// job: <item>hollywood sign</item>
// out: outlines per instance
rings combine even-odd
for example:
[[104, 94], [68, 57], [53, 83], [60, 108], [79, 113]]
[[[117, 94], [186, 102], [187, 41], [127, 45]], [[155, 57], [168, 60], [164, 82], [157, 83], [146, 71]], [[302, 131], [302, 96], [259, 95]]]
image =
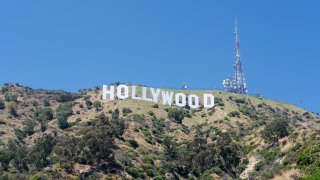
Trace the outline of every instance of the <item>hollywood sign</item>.
[[[179, 107], [185, 107], [187, 104], [190, 108], [197, 109], [200, 107], [200, 99], [198, 95], [194, 94], [177, 93], [166, 91], [156, 88], [139, 87], [135, 86], [129, 86], [122, 84], [117, 86], [111, 85], [103, 85], [102, 92], [102, 100], [114, 100], [116, 95], [117, 98], [122, 100], [130, 98], [134, 100], [141, 100], [150, 102], [157, 103], [161, 100], [163, 105], [167, 105], [171, 106], [173, 104]], [[204, 108], [212, 108], [214, 105], [214, 96], [211, 94], [203, 94], [202, 97], [203, 101], [202, 102]], [[137, 88], [141, 88], [142, 92], [140, 97], [137, 93]]]

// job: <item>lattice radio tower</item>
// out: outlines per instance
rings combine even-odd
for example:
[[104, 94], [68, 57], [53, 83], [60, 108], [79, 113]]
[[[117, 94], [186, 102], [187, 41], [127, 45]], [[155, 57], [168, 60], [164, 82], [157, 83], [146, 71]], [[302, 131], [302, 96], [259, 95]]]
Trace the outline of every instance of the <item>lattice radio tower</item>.
[[244, 94], [248, 94], [247, 88], [242, 66], [241, 59], [239, 42], [238, 29], [237, 21], [235, 19], [235, 33], [234, 31], [235, 37], [235, 62], [234, 66], [235, 74], [232, 76], [223, 81], [223, 84], [226, 89], [226, 91], [235, 93]]

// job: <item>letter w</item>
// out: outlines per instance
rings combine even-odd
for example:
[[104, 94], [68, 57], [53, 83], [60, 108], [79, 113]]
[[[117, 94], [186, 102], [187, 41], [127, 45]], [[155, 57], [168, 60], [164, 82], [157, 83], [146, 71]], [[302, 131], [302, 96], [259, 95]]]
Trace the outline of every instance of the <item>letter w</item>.
[[161, 91], [162, 98], [163, 104], [164, 105], [171, 105], [172, 103], [173, 96], [173, 92]]

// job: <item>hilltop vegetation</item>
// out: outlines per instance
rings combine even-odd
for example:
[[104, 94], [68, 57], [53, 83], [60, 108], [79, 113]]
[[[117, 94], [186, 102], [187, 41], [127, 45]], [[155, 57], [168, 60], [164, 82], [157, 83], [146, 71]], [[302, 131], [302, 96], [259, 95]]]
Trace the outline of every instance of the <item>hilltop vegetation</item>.
[[[82, 90], [77, 93], [70, 93], [62, 91], [37, 90], [15, 84], [4, 84], [0, 92], [0, 179], [119, 179], [274, 179], [320, 179], [320, 118], [314, 114], [289, 104], [247, 96], [216, 91], [205, 91], [215, 94], [215, 108], [193, 110], [187, 107], [183, 108], [127, 99], [128, 100], [102, 101], [100, 88]], [[191, 91], [198, 95], [204, 91]], [[190, 91], [185, 91], [187, 95]]]

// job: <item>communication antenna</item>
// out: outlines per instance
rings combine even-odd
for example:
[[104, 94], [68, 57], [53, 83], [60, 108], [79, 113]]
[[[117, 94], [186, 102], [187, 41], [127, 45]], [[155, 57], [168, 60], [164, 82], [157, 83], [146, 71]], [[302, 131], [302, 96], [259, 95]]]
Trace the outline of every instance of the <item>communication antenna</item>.
[[225, 80], [223, 82], [224, 88], [225, 86], [226, 91], [235, 93], [244, 94], [248, 94], [246, 81], [244, 76], [242, 64], [241, 59], [240, 50], [240, 46], [239, 37], [237, 20], [235, 18], [235, 33], [234, 31], [235, 39], [235, 59], [234, 70], [235, 72], [233, 76], [231, 76]]

